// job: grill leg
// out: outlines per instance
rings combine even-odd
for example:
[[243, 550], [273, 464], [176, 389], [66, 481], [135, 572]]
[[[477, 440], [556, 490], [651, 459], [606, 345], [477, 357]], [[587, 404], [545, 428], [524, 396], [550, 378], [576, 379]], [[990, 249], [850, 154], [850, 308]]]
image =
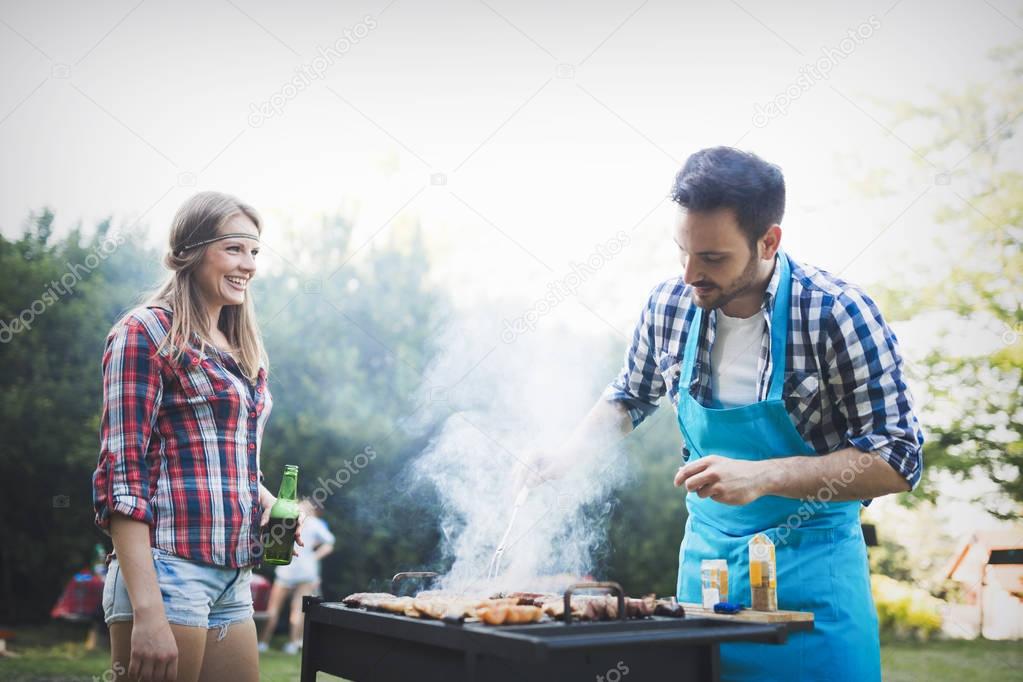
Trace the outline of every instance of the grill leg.
[[319, 638], [313, 628], [318, 629], [319, 625], [311, 617], [312, 608], [319, 605], [323, 601], [320, 597], [308, 596], [303, 596], [302, 607], [304, 616], [303, 643], [300, 682], [316, 682], [316, 668], [314, 663], [317, 653], [313, 651]]

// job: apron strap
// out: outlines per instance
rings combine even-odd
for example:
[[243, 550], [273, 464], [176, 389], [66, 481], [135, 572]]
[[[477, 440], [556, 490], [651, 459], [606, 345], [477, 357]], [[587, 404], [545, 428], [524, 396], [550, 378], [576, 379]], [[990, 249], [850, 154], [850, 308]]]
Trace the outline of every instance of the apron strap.
[[694, 377], [695, 360], [698, 350], [698, 340], [704, 335], [703, 323], [705, 310], [693, 303], [696, 308], [696, 312], [688, 330], [685, 348], [683, 352], [683, 360], [680, 372], [680, 379], [683, 383], [679, 387], [679, 392], [684, 391], [688, 392]]
[[777, 256], [777, 266], [780, 270], [779, 283], [774, 298], [772, 314], [770, 318], [770, 342], [772, 369], [767, 400], [781, 400], [784, 381], [784, 375], [786, 367], [788, 332], [790, 313], [791, 277], [789, 260], [786, 254], [779, 249]]
[[[770, 341], [772, 372], [769, 385], [768, 400], [779, 400], [782, 394], [786, 365], [791, 285], [791, 269], [787, 255], [779, 249], [776, 256], [777, 267], [780, 268], [779, 283], [774, 299], [770, 325], [771, 337]], [[680, 378], [684, 383], [679, 386], [679, 391], [688, 391], [694, 378], [696, 359], [698, 352], [698, 343], [705, 333], [704, 324], [705, 318], [709, 321], [703, 308], [696, 306], [696, 312], [688, 330], [680, 374]]]

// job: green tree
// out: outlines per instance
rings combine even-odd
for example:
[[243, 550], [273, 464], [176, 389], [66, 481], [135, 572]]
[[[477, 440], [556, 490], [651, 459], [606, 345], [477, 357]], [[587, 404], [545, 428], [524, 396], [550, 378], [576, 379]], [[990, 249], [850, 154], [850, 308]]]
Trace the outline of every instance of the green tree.
[[60, 240], [53, 239], [54, 212], [46, 209], [30, 218], [27, 230], [16, 242], [0, 237], [0, 321], [4, 324], [0, 347], [0, 469], [6, 518], [0, 529], [0, 620], [37, 619], [46, 613], [72, 571], [89, 564], [91, 549], [100, 537], [89, 530], [92, 525], [90, 476], [96, 461], [101, 394], [100, 361], [107, 330], [147, 277], [139, 263], [153, 262], [130, 239], [110, 236], [109, 221], [103, 223], [86, 239], [77, 228]]
[[936, 133], [932, 142], [918, 150], [922, 157], [949, 159], [948, 171], [938, 178], [949, 187], [949, 202], [936, 217], [939, 224], [963, 231], [970, 237], [968, 247], [950, 255], [942, 279], [917, 291], [889, 291], [883, 302], [895, 318], [939, 310], [952, 313], [966, 324], [985, 324], [1000, 331], [1002, 343], [995, 352], [953, 358], [945, 349], [932, 351], [919, 368], [930, 397], [923, 419], [929, 436], [925, 448], [925, 480], [916, 496], [934, 499], [937, 490], [929, 484], [939, 472], [949, 472], [960, 479], [982, 476], [994, 481], [1002, 495], [978, 500], [994, 515], [1005, 518], [1018, 516], [1023, 498], [1023, 398], [1023, 227], [1023, 175], [1020, 171], [1017, 140], [1023, 108], [1023, 44], [995, 50], [992, 55], [1001, 67], [1001, 76], [988, 84], [965, 87], [961, 92], [942, 92], [928, 105], [899, 105], [899, 122], [927, 122]]
[[633, 478], [618, 494], [618, 501], [609, 530], [610, 548], [607, 567], [607, 577], [620, 582], [629, 594], [644, 594], [655, 591], [659, 596], [675, 595], [680, 545], [687, 516], [684, 492], [673, 486], [673, 477], [681, 461], [679, 428], [674, 410], [665, 397], [660, 409], [645, 421], [627, 440], [626, 450]]

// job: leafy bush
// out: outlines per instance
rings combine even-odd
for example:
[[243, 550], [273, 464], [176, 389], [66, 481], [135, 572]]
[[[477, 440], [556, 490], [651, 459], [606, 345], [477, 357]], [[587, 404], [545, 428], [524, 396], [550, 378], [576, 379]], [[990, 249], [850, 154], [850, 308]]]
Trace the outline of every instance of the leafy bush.
[[898, 637], [906, 638], [911, 637], [925, 641], [941, 629], [942, 623], [941, 613], [944, 602], [934, 597], [925, 590], [883, 575], [871, 575], [871, 582], [873, 595], [881, 629]]

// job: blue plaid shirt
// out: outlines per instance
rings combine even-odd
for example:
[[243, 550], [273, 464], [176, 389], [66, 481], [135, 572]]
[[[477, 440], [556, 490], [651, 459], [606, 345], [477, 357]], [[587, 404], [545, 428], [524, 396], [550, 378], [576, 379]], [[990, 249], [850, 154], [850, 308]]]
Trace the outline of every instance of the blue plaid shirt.
[[[875, 303], [862, 291], [830, 273], [793, 261], [787, 360], [783, 393], [786, 410], [800, 435], [820, 455], [850, 446], [879, 455], [915, 488], [921, 477], [923, 435], [912, 406], [912, 398], [904, 377], [896, 336], [883, 319]], [[606, 388], [604, 399], [622, 402], [628, 408], [634, 428], [655, 410], [666, 393], [677, 411], [683, 350], [696, 310], [689, 286], [676, 276], [654, 287], [636, 328], [621, 374]], [[705, 407], [712, 404], [711, 351], [716, 329], [716, 311], [710, 311], [700, 339], [690, 394]], [[758, 400], [766, 399], [771, 371], [770, 328], [774, 299], [781, 273], [777, 266], [765, 292], [763, 314], [767, 328], [759, 353], [757, 384]], [[690, 456], [683, 439], [682, 454], [685, 460]]]

